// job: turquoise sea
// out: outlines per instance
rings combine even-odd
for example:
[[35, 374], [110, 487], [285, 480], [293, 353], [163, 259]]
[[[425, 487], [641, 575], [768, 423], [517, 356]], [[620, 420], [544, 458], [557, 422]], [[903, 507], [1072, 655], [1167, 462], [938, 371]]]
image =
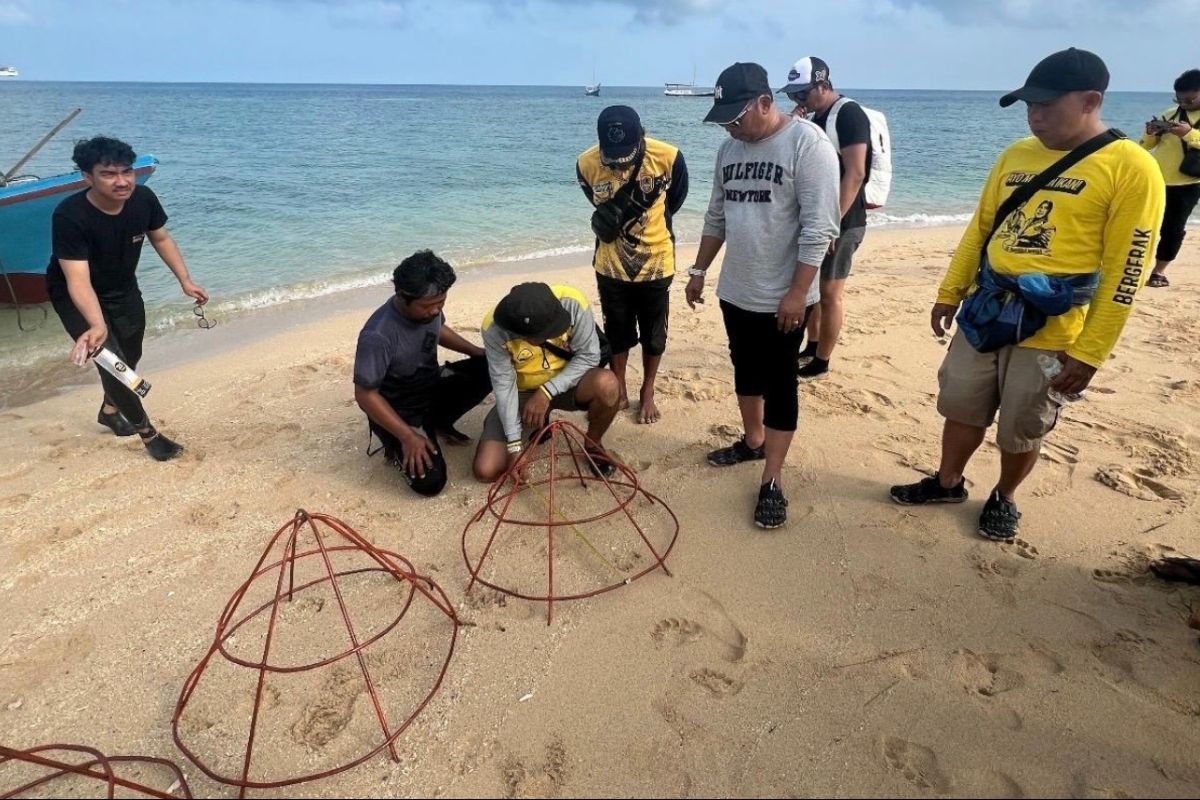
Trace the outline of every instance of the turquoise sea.
[[[680, 241], [697, 241], [709, 192], [715, 152], [725, 133], [701, 122], [711, 99], [664, 97], [660, 88], [604, 87], [602, 97], [584, 97], [581, 87], [502, 87], [48, 83], [0, 82], [0, 169], [7, 169], [47, 130], [76, 106], [84, 113], [22, 172], [45, 176], [70, 171], [72, 140], [100, 133], [119, 136], [162, 162], [151, 183], [171, 217], [170, 226], [197, 280], [211, 292], [214, 317], [381, 282], [404, 255], [429, 246], [460, 268], [591, 250], [590, 208], [575, 183], [574, 158], [595, 141], [595, 117], [604, 106], [619, 103], [636, 107], [649, 134], [680, 146], [691, 171], [691, 194], [676, 223]], [[993, 158], [1008, 142], [1027, 132], [1021, 107], [1003, 110], [995, 103], [1001, 92], [845, 90], [847, 94], [887, 114], [893, 136], [895, 177], [890, 205], [871, 224], [911, 226], [965, 222]], [[0, 374], [15, 374], [66, 352], [68, 343], [55, 317], [33, 334], [20, 334], [10, 311], [0, 315]], [[139, 277], [155, 328], [165, 329], [190, 318], [190, 306], [151, 248], [145, 248]], [[1107, 100], [1106, 120], [1135, 136], [1146, 118], [1171, 102], [1168, 93], [1112, 93]]]

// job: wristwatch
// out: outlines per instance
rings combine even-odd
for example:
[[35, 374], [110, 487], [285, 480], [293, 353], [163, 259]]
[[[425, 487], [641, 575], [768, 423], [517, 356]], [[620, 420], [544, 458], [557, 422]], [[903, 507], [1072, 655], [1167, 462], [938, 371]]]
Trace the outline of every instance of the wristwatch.
[[688, 268], [687, 273], [689, 277], [705, 277], [707, 270], [698, 268], [693, 264], [692, 266]]

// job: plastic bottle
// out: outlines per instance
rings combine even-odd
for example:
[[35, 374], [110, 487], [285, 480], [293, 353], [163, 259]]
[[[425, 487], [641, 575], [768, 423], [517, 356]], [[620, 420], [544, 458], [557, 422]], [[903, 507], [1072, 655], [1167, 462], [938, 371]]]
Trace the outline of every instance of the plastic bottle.
[[[1062, 363], [1055, 357], [1044, 353], [1037, 356], [1037, 361], [1045, 376], [1052, 381], [1062, 372]], [[1084, 398], [1086, 394], [1086, 389], [1080, 393], [1065, 394], [1051, 388], [1048, 391], [1048, 395], [1051, 400], [1061, 406], [1070, 405]]]
[[132, 369], [107, 348], [102, 347], [92, 353], [92, 357], [99, 366], [119, 380], [141, 397], [145, 397], [151, 389], [151, 384], [142, 378]]

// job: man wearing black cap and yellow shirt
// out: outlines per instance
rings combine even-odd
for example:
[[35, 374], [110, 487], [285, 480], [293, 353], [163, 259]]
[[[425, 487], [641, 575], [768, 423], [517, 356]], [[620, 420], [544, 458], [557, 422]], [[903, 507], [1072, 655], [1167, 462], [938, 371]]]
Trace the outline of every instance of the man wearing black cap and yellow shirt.
[[1200, 150], [1200, 69], [1191, 69], [1180, 75], [1174, 83], [1176, 103], [1158, 117], [1147, 122], [1141, 145], [1153, 154], [1163, 174], [1166, 185], [1166, 205], [1154, 269], [1147, 282], [1152, 287], [1170, 286], [1165, 271], [1178, 254], [1186, 233], [1187, 222], [1200, 199], [1200, 174], [1184, 172], [1186, 155]]
[[[618, 411], [618, 386], [614, 373], [601, 367], [600, 337], [586, 299], [576, 288], [525, 282], [514, 287], [484, 319], [481, 328], [496, 404], [486, 417], [474, 463], [475, 477], [482, 482], [493, 482], [519, 459], [527, 437], [546, 425], [550, 410], [587, 410], [588, 418], [587, 438], [598, 445]], [[615, 469], [602, 450], [589, 449], [597, 470], [607, 476]]]
[[[1163, 213], [1165, 185], [1155, 160], [1135, 143], [1105, 128], [1100, 112], [1110, 76], [1102, 60], [1093, 53], [1072, 48], [1047, 57], [1034, 68], [1023, 87], [1001, 98], [1001, 107], [1024, 100], [1032, 136], [1005, 149], [994, 166], [933, 306], [930, 325], [941, 338], [957, 315], [959, 327], [940, 370], [938, 409], [945, 419], [939, 470], [932, 478], [891, 488], [891, 496], [899, 504], [960, 503], [967, 499], [964, 470], [999, 411], [1000, 476], [982, 510], [977, 529], [983, 538], [1012, 542], [1020, 531], [1015, 492], [1038, 461], [1042, 439], [1058, 422], [1061, 398], [1081, 393], [1110, 354], [1122, 332], [1136, 294], [1145, 281]], [[1021, 186], [1045, 183], [1010, 211], [1000, 209]], [[1077, 148], [1079, 159], [1050, 180], [1037, 178]], [[1052, 311], [1042, 308], [1047, 295], [1042, 286], [1059, 294], [1059, 307]], [[1028, 320], [1045, 320], [1030, 336]]]
[[684, 158], [676, 147], [646, 136], [637, 113], [629, 106], [612, 106], [603, 110], [597, 120], [598, 144], [581, 154], [577, 161], [577, 180], [585, 195], [596, 208], [591, 223], [596, 236], [594, 262], [605, 330], [613, 348], [612, 368], [620, 385], [620, 408], [628, 407], [626, 368], [629, 350], [640, 341], [643, 361], [643, 383], [640, 395], [639, 422], [656, 423], [660, 417], [655, 400], [654, 383], [667, 340], [670, 287], [675, 269], [675, 243], [671, 217], [682, 207], [688, 191], [688, 174]]

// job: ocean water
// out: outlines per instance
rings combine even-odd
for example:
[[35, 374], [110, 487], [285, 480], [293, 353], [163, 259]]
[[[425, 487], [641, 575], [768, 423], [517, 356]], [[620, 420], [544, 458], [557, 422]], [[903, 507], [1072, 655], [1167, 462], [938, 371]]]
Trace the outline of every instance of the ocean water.
[[[575, 183], [574, 158], [595, 141], [595, 115], [608, 104], [629, 104], [637, 109], [649, 134], [680, 146], [689, 166], [692, 190], [676, 222], [680, 242], [697, 241], [711, 185], [714, 156], [725, 132], [702, 123], [710, 98], [665, 98], [659, 88], [604, 87], [602, 98], [584, 97], [581, 87], [495, 87], [47, 83], [0, 81], [0, 169], [7, 169], [49, 128], [76, 106], [84, 113], [22, 171], [42, 177], [69, 171], [72, 140], [100, 133], [124, 138], [141, 154], [154, 154], [162, 164], [150, 183], [162, 200], [194, 278], [211, 292], [215, 317], [383, 281], [398, 261], [416, 249], [430, 247], [459, 268], [591, 250], [590, 207]], [[891, 200], [871, 223], [897, 227], [965, 223], [991, 163], [1003, 146], [1027, 132], [1022, 108], [999, 109], [996, 92], [845, 91], [888, 115], [893, 140], [895, 173]], [[18, 332], [12, 313], [0, 314], [0, 371], [28, 367], [68, 347], [56, 317], [31, 335]], [[190, 318], [189, 303], [152, 249], [146, 247], [138, 274], [154, 328], [165, 329]], [[1106, 103], [1106, 120], [1136, 136], [1144, 120], [1170, 103], [1169, 94], [1112, 93]]]

